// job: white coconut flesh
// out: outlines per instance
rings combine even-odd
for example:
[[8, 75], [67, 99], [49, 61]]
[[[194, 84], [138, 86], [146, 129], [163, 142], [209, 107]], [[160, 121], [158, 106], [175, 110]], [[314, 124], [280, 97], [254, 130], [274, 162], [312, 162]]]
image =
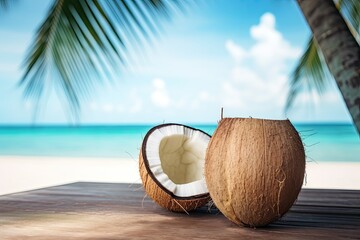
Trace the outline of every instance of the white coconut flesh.
[[149, 168], [152, 174], [161, 185], [170, 192], [179, 197], [190, 197], [203, 194], [208, 193], [207, 187], [205, 182], [204, 173], [204, 168], [206, 149], [210, 140], [210, 136], [198, 130], [193, 129], [180, 125], [166, 125], [155, 130], [149, 135], [146, 143], [145, 152]]

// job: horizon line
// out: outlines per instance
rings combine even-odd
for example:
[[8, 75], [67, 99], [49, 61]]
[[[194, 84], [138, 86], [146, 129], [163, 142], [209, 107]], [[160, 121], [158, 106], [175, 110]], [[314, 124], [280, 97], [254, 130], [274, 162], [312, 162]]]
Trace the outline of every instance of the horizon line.
[[[80, 127], [104, 127], [127, 126], [151, 126], [160, 125], [164, 123], [156, 123], [152, 122], [144, 123], [146, 122], [142, 123], [94, 123], [72, 124], [65, 124], [63, 123], [59, 124], [55, 123], [27, 124], [22, 123], [18, 124], [17, 123], [13, 124], [0, 124], [1, 129], [2, 128], [9, 127], [35, 127], [33, 128], [40, 127], [74, 127], [72, 128]], [[313, 121], [315, 122], [306, 121], [300, 122], [302, 121], [291, 122], [295, 125], [355, 125], [351, 122], [343, 121]], [[208, 123], [204, 122], [177, 122], [179, 123], [187, 125], [193, 125], [204, 126], [217, 125], [217, 123], [215, 122]], [[163, 122], [166, 123], [175, 123], [173, 122]]]

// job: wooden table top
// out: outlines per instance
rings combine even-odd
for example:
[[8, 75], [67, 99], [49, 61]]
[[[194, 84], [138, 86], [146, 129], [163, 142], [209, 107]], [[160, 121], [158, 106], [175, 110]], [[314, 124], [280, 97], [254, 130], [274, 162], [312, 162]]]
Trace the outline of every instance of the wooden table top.
[[189, 215], [169, 212], [159, 207], [146, 196], [141, 186], [137, 184], [101, 183], [78, 182], [76, 183], [8, 195], [0, 196], [0, 239], [35, 239], [40, 240], [47, 239], [172, 239], [246, 239], [250, 238], [273, 239], [339, 239], [343, 238], [360, 239], [360, 191], [338, 190], [303, 189], [296, 203], [283, 218], [267, 227], [254, 229], [236, 226], [215, 209], [202, 208]]

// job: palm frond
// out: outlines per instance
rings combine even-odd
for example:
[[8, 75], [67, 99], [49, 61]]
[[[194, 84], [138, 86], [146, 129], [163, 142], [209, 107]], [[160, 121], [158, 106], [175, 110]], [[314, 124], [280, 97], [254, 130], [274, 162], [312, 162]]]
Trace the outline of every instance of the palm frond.
[[294, 102], [295, 99], [299, 92], [304, 89], [308, 89], [309, 92], [313, 89], [317, 90], [320, 93], [322, 93], [326, 87], [326, 85], [329, 81], [329, 75], [327, 65], [323, 63], [321, 52], [319, 53], [315, 38], [311, 37], [308, 42], [307, 47], [304, 53], [295, 69], [292, 74], [290, 78], [290, 85], [285, 108], [285, 111], [288, 111]]
[[58, 87], [66, 98], [72, 116], [78, 115], [82, 101], [90, 96], [96, 84], [100, 83], [105, 79], [110, 79], [128, 64], [130, 56], [129, 49], [141, 48], [145, 44], [149, 44], [150, 38], [158, 33], [161, 19], [168, 19], [172, 12], [177, 10], [184, 3], [177, 0], [116, 0], [79, 0], [75, 1], [69, 0], [56, 0], [52, 6], [46, 18], [37, 31], [35, 39], [30, 47], [23, 65], [25, 70], [19, 85], [24, 86], [25, 96], [40, 99], [50, 87]]
[[16, 0], [0, 0], [0, 10], [2, 9], [6, 9], [10, 7], [15, 1]]
[[[309, 92], [314, 89], [321, 94], [332, 80], [332, 77], [324, 60], [321, 52], [317, 46], [316, 40], [311, 36], [306, 48], [306, 49], [290, 76], [289, 83], [289, 91], [287, 97], [285, 108], [285, 112], [289, 111], [293, 104], [297, 96], [301, 91], [306, 90]], [[343, 15], [356, 38], [359, 39], [360, 13], [360, 0], [339, 0], [336, 5]]]
[[341, 3], [341, 11], [344, 17], [347, 21], [349, 26], [352, 33], [359, 42], [360, 22], [360, 1], [356, 0], [343, 0]]

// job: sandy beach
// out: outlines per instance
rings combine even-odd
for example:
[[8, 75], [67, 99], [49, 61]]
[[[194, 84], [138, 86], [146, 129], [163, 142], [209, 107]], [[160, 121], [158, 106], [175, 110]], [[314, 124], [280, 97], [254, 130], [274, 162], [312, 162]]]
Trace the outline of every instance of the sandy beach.
[[0, 156], [0, 195], [46, 187], [81, 181], [102, 182], [116, 182], [137, 183], [141, 182], [138, 170], [138, 164], [137, 159], [98, 158], [59, 157], [8, 156]]
[[[0, 156], [0, 195], [64, 184], [79, 181], [104, 182], [120, 182], [132, 184], [141, 182], [138, 171], [138, 163], [136, 159], [98, 158], [51, 157], [19, 156]], [[303, 187], [308, 188], [347, 189], [356, 189], [360, 190], [360, 163], [344, 162], [345, 163], [331, 162], [308, 162], [306, 168], [306, 182]]]

